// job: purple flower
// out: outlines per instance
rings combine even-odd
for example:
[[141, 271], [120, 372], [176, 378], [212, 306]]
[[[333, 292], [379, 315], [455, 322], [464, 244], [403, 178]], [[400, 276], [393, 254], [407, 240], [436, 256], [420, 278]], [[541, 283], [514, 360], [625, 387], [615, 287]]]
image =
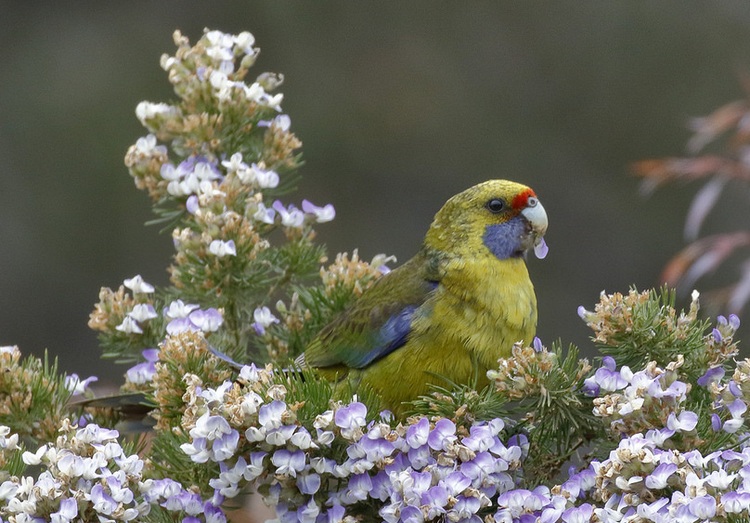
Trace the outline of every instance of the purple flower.
[[94, 510], [101, 514], [110, 515], [118, 508], [118, 504], [104, 489], [104, 485], [98, 483], [92, 487], [90, 495]]
[[[467, 520], [471, 518], [477, 518], [476, 514], [481, 507], [481, 502], [479, 498], [475, 497], [458, 496], [455, 504], [449, 512], [455, 514], [459, 520]], [[453, 517], [448, 520], [454, 521]]]
[[315, 217], [316, 223], [325, 223], [333, 220], [335, 216], [335, 210], [332, 204], [328, 204], [322, 207], [317, 206], [305, 199], [302, 202], [302, 210], [306, 213]]
[[400, 521], [404, 523], [424, 523], [424, 517], [420, 508], [413, 505], [408, 505], [401, 509], [400, 517]]
[[204, 514], [206, 523], [226, 523], [227, 519], [224, 513], [220, 507], [210, 502], [206, 502], [203, 506], [200, 513], [202, 512]]
[[511, 514], [518, 515], [523, 511], [526, 500], [531, 494], [530, 491], [523, 489], [515, 489], [502, 493], [497, 499], [498, 506], [505, 507], [510, 510]]
[[[473, 460], [462, 463], [459, 471], [472, 480], [473, 485], [476, 487], [480, 485], [484, 480], [484, 478], [495, 472], [498, 469], [496, 468], [502, 460], [497, 460], [491, 456], [488, 452], [481, 452], [476, 454], [475, 458]], [[505, 467], [507, 468], [507, 463], [505, 463]]]
[[225, 461], [234, 455], [237, 450], [239, 439], [239, 431], [232, 429], [231, 432], [221, 435], [218, 439], [214, 440], [212, 450], [214, 454], [214, 461]]
[[476, 452], [482, 452], [488, 450], [495, 444], [494, 437], [495, 435], [488, 425], [473, 425], [470, 429], [470, 435], [462, 440], [463, 445]]
[[426, 445], [418, 448], [412, 448], [408, 450], [407, 455], [412, 467], [416, 470], [420, 470], [435, 461], [429, 448]]
[[291, 125], [291, 120], [289, 116], [285, 114], [281, 114], [270, 120], [261, 120], [257, 123], [257, 127], [269, 127], [273, 125], [277, 127], [283, 131], [288, 131]]
[[698, 420], [697, 414], [691, 411], [684, 411], [676, 416], [674, 412], [670, 413], [667, 422], [667, 428], [671, 430], [687, 432], [694, 430], [697, 424]]
[[621, 389], [627, 386], [628, 382], [621, 373], [616, 370], [616, 361], [610, 356], [605, 356], [602, 361], [602, 366], [595, 372], [594, 376], [590, 377], [585, 380], [583, 389], [586, 394], [590, 396], [598, 395], [600, 389], [610, 392]]
[[204, 310], [197, 310], [190, 313], [188, 317], [191, 323], [204, 332], [214, 332], [218, 330], [223, 323], [223, 318], [221, 313], [215, 308], [211, 308]]
[[449, 494], [452, 496], [456, 496], [460, 494], [470, 486], [471, 486], [471, 479], [467, 477], [460, 471], [454, 471], [447, 475], [447, 476], [440, 480], [439, 484], [444, 486]]
[[219, 438], [224, 435], [235, 431], [230, 426], [226, 418], [216, 415], [212, 415], [207, 411], [198, 418], [194, 427], [188, 432], [192, 438], [205, 438], [208, 440], [214, 440]]
[[684, 397], [687, 391], [687, 386], [684, 382], [678, 381], [674, 381], [667, 389], [663, 389], [659, 379], [652, 381], [648, 388], [648, 394], [654, 398], [661, 398], [665, 397], [670, 398], [680, 398]]
[[259, 410], [258, 421], [263, 428], [267, 430], [278, 428], [282, 425], [282, 416], [286, 410], [286, 403], [279, 400], [275, 400], [270, 403], [262, 405]]
[[156, 373], [156, 369], [155, 362], [158, 362], [159, 349], [147, 349], [141, 352], [146, 361], [135, 365], [126, 371], [126, 377], [129, 382], [136, 384], [144, 384], [151, 381]]
[[198, 195], [193, 194], [188, 197], [186, 201], [186, 209], [190, 214], [195, 215], [200, 208]]
[[418, 422], [408, 427], [407, 429], [405, 441], [413, 450], [426, 444], [428, 439], [430, 428], [429, 420], [425, 417], [422, 417]]
[[281, 223], [284, 227], [299, 228], [303, 225], [305, 216], [303, 212], [298, 209], [293, 205], [289, 205], [287, 209], [278, 199], [272, 204], [273, 210], [274, 208], [281, 218]]
[[353, 502], [367, 499], [369, 492], [372, 490], [373, 484], [372, 480], [368, 473], [355, 474], [350, 478], [346, 495], [347, 501], [353, 503]]
[[734, 419], [740, 419], [747, 410], [747, 405], [739, 398], [735, 400], [730, 404], [726, 406]]
[[120, 324], [115, 327], [116, 330], [122, 332], [126, 334], [142, 334], [143, 331], [138, 324], [138, 322], [130, 316], [126, 316]]
[[689, 511], [697, 518], [703, 520], [713, 518], [716, 513], [716, 499], [712, 496], [705, 495], [694, 498], [688, 504]]
[[192, 323], [189, 318], [185, 317], [183, 318], [177, 318], [170, 321], [166, 326], [166, 330], [169, 335], [174, 335], [185, 332], [194, 332], [199, 330], [197, 326]]
[[372, 462], [378, 461], [390, 456], [395, 448], [392, 442], [382, 438], [370, 438], [370, 433], [369, 433], [358, 442], [359, 444], [365, 452], [366, 459]]
[[369, 494], [371, 498], [380, 500], [381, 501], [385, 501], [390, 498], [392, 491], [392, 485], [388, 473], [382, 469], [380, 472], [371, 477], [372, 488]]
[[427, 519], [431, 520], [435, 519], [446, 512], [445, 508], [449, 500], [449, 495], [446, 489], [442, 485], [437, 485], [429, 488], [421, 497], [421, 504], [427, 508]]
[[563, 512], [561, 517], [564, 523], [588, 523], [590, 520], [593, 513], [593, 509], [592, 505], [588, 503], [585, 503], [580, 506], [568, 509]]
[[335, 424], [340, 428], [343, 436], [350, 437], [355, 430], [365, 426], [366, 422], [366, 406], [360, 402], [354, 402], [336, 410], [334, 417]]
[[317, 518], [320, 513], [320, 508], [315, 502], [314, 498], [311, 498], [309, 501], [297, 509], [297, 520], [301, 523], [315, 523]]
[[711, 383], [715, 383], [720, 381], [724, 377], [725, 373], [724, 368], [720, 366], [716, 366], [711, 368], [707, 370], [705, 374], [698, 378], [697, 384], [704, 387], [708, 387]]
[[342, 505], [335, 504], [326, 512], [326, 523], [339, 523], [344, 520], [345, 514], [345, 509]]
[[59, 511], [50, 514], [50, 521], [53, 523], [66, 523], [76, 518], [78, 514], [78, 506], [76, 500], [73, 498], [64, 498], [60, 503]]
[[291, 452], [285, 449], [281, 449], [274, 452], [271, 460], [276, 469], [276, 474], [288, 475], [292, 477], [296, 477], [297, 473], [302, 471], [305, 466], [305, 456], [304, 452], [300, 450], [293, 452]]
[[262, 203], [258, 203], [257, 209], [253, 216], [254, 219], [262, 223], [270, 225], [274, 224], [275, 220], [276, 212], [273, 208], [266, 208]]
[[677, 465], [670, 463], [662, 463], [656, 467], [650, 475], [646, 477], [645, 482], [646, 487], [653, 489], [661, 489], [666, 488], [669, 477], [677, 471]]
[[243, 474], [246, 480], [250, 481], [260, 476], [265, 470], [263, 462], [265, 458], [268, 454], [265, 452], [251, 452], [250, 455], [250, 464], [248, 464], [244, 473]]
[[430, 433], [427, 441], [430, 448], [434, 450], [446, 450], [451, 444], [457, 440], [455, 424], [450, 420], [446, 418], [441, 418], [436, 423], [434, 428]]
[[730, 380], [729, 384], [728, 385], [729, 390], [732, 395], [738, 398], [742, 397], [743, 395], [742, 389], [740, 387], [734, 380]]
[[721, 503], [727, 513], [739, 513], [746, 510], [750, 510], [750, 493], [744, 492], [743, 493], [737, 492], [729, 492], [721, 494]]
[[253, 173], [253, 177], [259, 188], [274, 188], [278, 186], [280, 180], [278, 175], [275, 171], [268, 169], [261, 168], [257, 163], [252, 163], [249, 170]]
[[296, 481], [297, 487], [302, 494], [311, 495], [315, 494], [320, 488], [321, 484], [321, 479], [319, 474], [313, 473], [308, 473], [310, 474], [298, 475]]

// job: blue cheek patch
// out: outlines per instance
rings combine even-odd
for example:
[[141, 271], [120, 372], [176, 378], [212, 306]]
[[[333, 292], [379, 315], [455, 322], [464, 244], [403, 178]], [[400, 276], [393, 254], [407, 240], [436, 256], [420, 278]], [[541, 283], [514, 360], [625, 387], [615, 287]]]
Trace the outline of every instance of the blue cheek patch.
[[521, 237], [525, 232], [526, 226], [522, 217], [517, 216], [506, 222], [487, 226], [483, 238], [483, 242], [492, 253], [499, 259], [507, 259], [513, 257], [517, 257], [522, 254]]

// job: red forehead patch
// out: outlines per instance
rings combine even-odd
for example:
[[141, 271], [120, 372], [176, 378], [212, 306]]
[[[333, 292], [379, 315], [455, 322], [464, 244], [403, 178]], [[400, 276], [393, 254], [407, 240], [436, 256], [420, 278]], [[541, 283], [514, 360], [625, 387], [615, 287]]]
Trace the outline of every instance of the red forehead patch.
[[526, 207], [528, 203], [528, 199], [531, 197], [537, 197], [532, 189], [528, 188], [515, 196], [512, 201], [512, 207], [517, 210], [522, 209]]

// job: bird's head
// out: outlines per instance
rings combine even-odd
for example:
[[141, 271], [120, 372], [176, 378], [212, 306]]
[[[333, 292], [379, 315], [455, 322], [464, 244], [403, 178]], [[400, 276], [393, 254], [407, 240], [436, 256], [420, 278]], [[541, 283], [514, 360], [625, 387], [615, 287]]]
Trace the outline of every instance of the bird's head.
[[475, 252], [487, 249], [496, 257], [502, 259], [523, 257], [528, 250], [534, 248], [537, 256], [542, 257], [547, 253], [543, 238], [548, 226], [548, 219], [544, 208], [531, 188], [521, 184], [505, 180], [489, 180], [468, 189], [450, 198], [436, 215], [425, 239], [425, 246], [445, 252], [468, 249]]

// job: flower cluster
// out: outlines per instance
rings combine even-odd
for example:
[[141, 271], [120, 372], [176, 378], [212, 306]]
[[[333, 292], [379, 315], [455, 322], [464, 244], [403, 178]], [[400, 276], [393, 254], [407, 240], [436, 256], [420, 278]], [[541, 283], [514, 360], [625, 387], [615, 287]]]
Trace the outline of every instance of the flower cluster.
[[51, 365], [46, 361], [33, 356], [22, 357], [20, 349], [16, 346], [1, 346], [0, 352], [0, 425], [8, 426], [15, 433], [19, 434], [24, 441], [31, 442], [47, 441], [54, 438], [62, 418], [65, 417], [65, 408], [70, 396], [77, 392], [82, 392], [88, 384], [97, 378], [80, 381], [76, 375], [62, 376], [58, 374], [56, 363]]
[[691, 388], [690, 384], [679, 380], [679, 370], [685, 360], [679, 358], [662, 369], [653, 362], [649, 363], [644, 370], [633, 372], [627, 365], [618, 370], [613, 358], [605, 357], [602, 366], [585, 383], [586, 391], [592, 395], [602, 395], [594, 400], [594, 414], [601, 417], [608, 422], [609, 428], [616, 435], [642, 432], [652, 427], [666, 426], [672, 435], [675, 431], [690, 432], [694, 430], [697, 422], [697, 415], [690, 411], [683, 411], [683, 405]]
[[357, 296], [361, 295], [378, 277], [390, 271], [387, 264], [396, 261], [395, 257], [381, 254], [376, 255], [369, 263], [361, 260], [355, 248], [350, 258], [348, 253], [338, 253], [333, 264], [320, 269], [320, 276], [326, 291], [330, 295], [342, 287], [349, 289]]
[[[336, 212], [331, 204], [317, 205], [306, 199], [294, 203], [279, 199], [294, 185], [301, 143], [291, 131], [291, 118], [282, 112], [283, 94], [276, 92], [284, 77], [264, 72], [253, 81], [245, 81], [259, 51], [251, 33], [229, 34], [207, 29], [193, 46], [178, 30], [173, 37], [178, 48], [174, 56], [163, 55], [161, 65], [168, 75], [178, 99], [172, 103], [140, 102], [135, 114], [150, 134], [137, 140], [124, 159], [138, 188], [147, 190], [162, 221], [170, 224], [175, 251], [169, 278], [180, 298], [199, 303], [207, 312], [220, 311], [222, 316], [205, 319], [227, 323], [231, 357], [259, 361], [289, 354], [289, 337], [299, 337], [299, 333], [265, 333], [268, 326], [254, 318], [256, 311], [268, 309], [270, 296], [285, 303], [294, 302], [292, 285], [315, 275], [326, 258], [324, 248], [313, 243], [315, 226], [333, 220]], [[127, 334], [138, 333], [142, 322], [151, 319], [158, 308], [117, 306], [118, 295], [109, 291], [92, 315], [91, 327], [106, 333], [113, 326]], [[102, 342], [109, 355], [133, 360], [142, 349], [156, 346], [160, 337], [143, 338], [149, 342], [138, 346], [111, 335]], [[170, 318], [169, 325], [184, 329], [189, 320]], [[115, 326], [106, 320], [109, 312], [123, 317]], [[316, 309], [317, 302], [327, 299], [321, 295], [305, 307]], [[289, 329], [284, 321], [275, 330]], [[320, 304], [323, 311], [329, 310], [326, 304]], [[189, 322], [196, 324], [192, 313]], [[261, 328], [245, 329], [250, 325]]]
[[687, 333], [696, 322], [699, 305], [699, 293], [694, 290], [689, 311], [678, 314], [672, 304], [666, 301], [670, 299], [666, 296], [661, 304], [652, 299], [654, 291], [639, 292], [632, 288], [626, 296], [620, 293], [607, 294], [603, 291], [593, 313], [579, 306], [578, 314], [595, 333], [594, 341], [604, 346], [616, 346], [624, 337], [630, 337], [642, 334], [653, 337], [658, 334], [653, 330], [657, 327], [661, 331], [660, 335], [669, 340], [683, 340], [689, 337]]
[[601, 505], [594, 511], [601, 522], [632, 521], [677, 522], [692, 523], [696, 521], [733, 521], [750, 517], [750, 448], [746, 446], [736, 450], [722, 450], [706, 453], [696, 449], [681, 452], [669, 447], [669, 438], [653, 429], [645, 435], [635, 434], [623, 439], [605, 461], [592, 463], [591, 470], [594, 474], [594, 486], [588, 494]]
[[[39, 519], [61, 523], [73, 521], [139, 521], [156, 508], [161, 507], [179, 517], [196, 518], [203, 514], [206, 521], [218, 523], [227, 520], [211, 501], [204, 503], [199, 496], [183, 489], [181, 485], [171, 480], [154, 480], [143, 477], [144, 462], [137, 454], [128, 454], [118, 442], [119, 432], [92, 424], [79, 428], [64, 419], [60, 428], [61, 434], [53, 444], [44, 444], [34, 452], [23, 452], [22, 461], [29, 466], [41, 467], [42, 471], [35, 477], [27, 476], [6, 478], [0, 485], [0, 514], [4, 520], [14, 523]], [[0, 426], [0, 446], [6, 451], [21, 451], [17, 446], [17, 435], [8, 437], [8, 428]]]
[[474, 424], [468, 431], [459, 430], [453, 422], [445, 418], [432, 422], [423, 417], [406, 426], [391, 427], [384, 417], [370, 422], [365, 405], [357, 401], [339, 405], [316, 416], [308, 429], [300, 423], [297, 412], [301, 405], [287, 403], [285, 386], [271, 384], [274, 378], [271, 370], [245, 366], [239, 374], [239, 383], [227, 382], [217, 388], [202, 388], [199, 380], [191, 379], [186, 395], [189, 404], [182, 426], [189, 431], [190, 441], [181, 447], [196, 463], [219, 462], [221, 473], [209, 483], [222, 496], [234, 498], [248, 482], [264, 494], [266, 502], [276, 507], [280, 521], [314, 522], [320, 517], [340, 522], [345, 514], [355, 514], [369, 506], [377, 507], [379, 517], [388, 522], [430, 520], [446, 517], [452, 521], [476, 519], [478, 513], [489, 513], [493, 498], [514, 489], [523, 454], [523, 439], [505, 444], [499, 438], [505, 424], [499, 419]]

